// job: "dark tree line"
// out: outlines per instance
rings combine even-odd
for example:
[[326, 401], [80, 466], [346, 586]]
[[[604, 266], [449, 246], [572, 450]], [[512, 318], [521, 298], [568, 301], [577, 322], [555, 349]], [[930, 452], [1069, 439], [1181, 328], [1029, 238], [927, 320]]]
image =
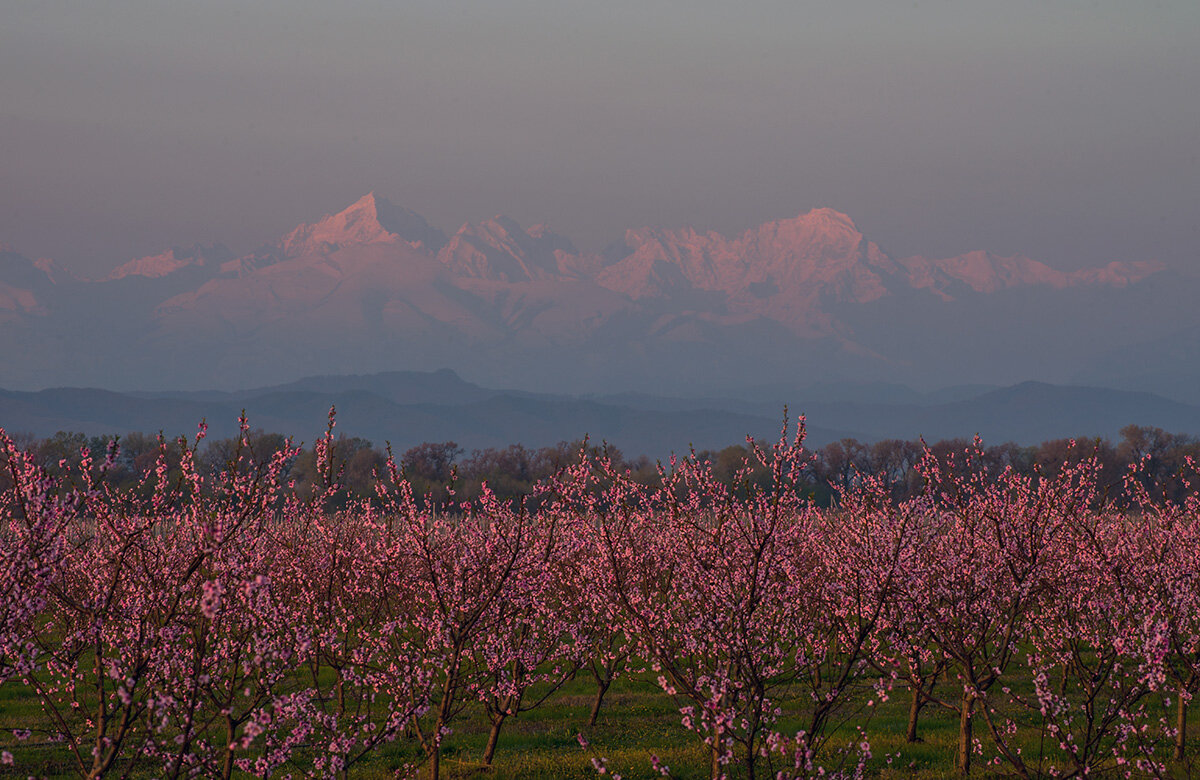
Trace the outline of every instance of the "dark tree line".
[[[1018, 475], [1053, 477], [1065, 469], [1093, 456], [1102, 465], [1100, 489], [1110, 498], [1119, 498], [1125, 490], [1125, 481], [1135, 463], [1139, 467], [1133, 476], [1156, 498], [1181, 499], [1190, 488], [1183, 476], [1188, 458], [1200, 459], [1200, 438], [1186, 434], [1172, 433], [1156, 427], [1128, 425], [1120, 429], [1120, 439], [1115, 443], [1107, 439], [1053, 439], [1029, 447], [1009, 442], [991, 446], [981, 445], [977, 454], [978, 465], [995, 478], [1009, 468]], [[840, 492], [852, 487], [867, 477], [878, 478], [897, 501], [912, 498], [923, 489], [923, 481], [916, 467], [927, 451], [944, 467], [950, 467], [955, 459], [972, 446], [971, 440], [956, 438], [929, 443], [890, 439], [867, 444], [853, 439], [843, 439], [816, 450], [812, 470], [816, 483]], [[959, 462], [959, 468], [969, 471], [974, 465]]]
[[[644, 456], [627, 458], [618, 449], [579, 440], [534, 449], [520, 444], [467, 451], [454, 442], [425, 442], [397, 454], [397, 461], [418, 494], [438, 504], [477, 499], [485, 484], [499, 499], [512, 500], [531, 494], [534, 485], [578, 461], [584, 447], [596, 455], [603, 449], [612, 462], [641, 483], [656, 483], [661, 465]], [[1094, 455], [1102, 465], [1102, 487], [1112, 498], [1121, 495], [1131, 464], [1141, 464], [1135, 477], [1157, 497], [1178, 500], [1190, 489], [1181, 477], [1188, 457], [1200, 459], [1200, 438], [1148, 426], [1127, 425], [1116, 443], [1106, 439], [1053, 439], [1028, 447], [1009, 442], [979, 448], [979, 464], [996, 477], [1008, 468], [1020, 475], [1054, 476], [1064, 468]], [[927, 453], [945, 467], [972, 444], [964, 438], [932, 442], [895, 439], [868, 442], [846, 437], [811, 451], [806, 487], [817, 504], [826, 505], [868, 478], [878, 480], [896, 501], [912, 498], [924, 487], [917, 466]], [[116, 456], [108, 476], [109, 484], [125, 489], [136, 489], [145, 475], [155, 470], [163, 452], [175, 478], [180, 449], [177, 441], [135, 431], [116, 437], [61, 431], [42, 440], [28, 433], [11, 434], [18, 446], [34, 455], [51, 475], [78, 465], [84, 448], [99, 462], [116, 439]], [[333, 453], [343, 500], [371, 497], [388, 453], [365, 438], [341, 436], [334, 440]], [[201, 467], [216, 476], [237, 462], [240, 469], [262, 468], [287, 439], [281, 434], [254, 428], [242, 438], [210, 439], [201, 446]], [[696, 452], [698, 459], [711, 463], [714, 476], [727, 485], [749, 489], [769, 483], [771, 474], [747, 460], [751, 447], [745, 444]], [[314, 448], [304, 447], [288, 464], [283, 477], [294, 483], [300, 496], [310, 495], [320, 480]], [[243, 449], [250, 457], [237, 457]]]

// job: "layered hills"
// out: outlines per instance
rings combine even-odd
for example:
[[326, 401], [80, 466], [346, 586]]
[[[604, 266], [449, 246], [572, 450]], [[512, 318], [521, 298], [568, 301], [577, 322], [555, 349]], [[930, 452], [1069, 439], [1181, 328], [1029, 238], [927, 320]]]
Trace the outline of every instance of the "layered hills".
[[1193, 434], [1200, 433], [1200, 408], [1144, 393], [1028, 382], [1000, 388], [973, 385], [928, 394], [894, 384], [821, 384], [804, 387], [757, 387], [736, 398], [634, 394], [599, 394], [585, 397], [487, 388], [464, 380], [449, 369], [432, 372], [397, 371], [378, 374], [306, 377], [284, 384], [232, 392], [203, 390], [124, 393], [80, 388], [59, 388], [34, 392], [0, 391], [0, 428], [47, 438], [62, 429], [96, 435], [162, 431], [168, 437], [193, 434], [203, 418], [213, 439], [236, 436], [239, 415], [245, 411], [252, 427], [283, 433], [311, 443], [324, 429], [329, 407], [337, 407], [338, 433], [390, 444], [399, 452], [425, 441], [454, 441], [468, 450], [513, 444], [540, 447], [590, 436], [595, 443], [604, 441], [629, 454], [661, 458], [695, 449], [715, 449], [744, 442], [747, 434], [769, 444], [778, 438], [785, 403], [793, 416], [807, 414], [808, 445], [815, 448], [849, 436], [865, 442], [891, 438], [937, 440], [981, 436], [988, 445], [1011, 441], [1025, 446], [1066, 437], [1119, 439], [1121, 427], [1131, 424]]

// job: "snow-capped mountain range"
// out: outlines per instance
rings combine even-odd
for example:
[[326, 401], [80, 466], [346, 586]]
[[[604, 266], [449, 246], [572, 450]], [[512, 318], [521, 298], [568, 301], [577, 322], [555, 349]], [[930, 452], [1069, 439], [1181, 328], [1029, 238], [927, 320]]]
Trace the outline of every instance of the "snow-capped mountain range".
[[245, 387], [314, 374], [454, 368], [474, 380], [571, 392], [697, 388], [727, 391], [743, 383], [813, 381], [823, 378], [887, 379], [927, 385], [962, 382], [1061, 381], [1091, 369], [1110, 351], [1200, 325], [1189, 302], [1197, 283], [1146, 259], [1066, 272], [1034, 259], [976, 251], [950, 258], [892, 257], [860, 232], [850, 217], [827, 207], [762, 225], [733, 237], [687, 229], [635, 228], [602, 253], [579, 252], [569, 239], [541, 225], [525, 229], [506, 216], [466, 225], [449, 237], [418, 214], [370, 193], [343, 210], [295, 228], [275, 243], [240, 258], [221, 245], [177, 248], [125, 263], [103, 280], [81, 280], [49, 262], [0, 250], [0, 387], [29, 389], [66, 383], [130, 388]]

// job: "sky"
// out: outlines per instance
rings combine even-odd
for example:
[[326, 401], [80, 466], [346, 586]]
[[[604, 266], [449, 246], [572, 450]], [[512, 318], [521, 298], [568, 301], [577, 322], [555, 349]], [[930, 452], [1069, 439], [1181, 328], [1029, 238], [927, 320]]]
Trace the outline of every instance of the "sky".
[[975, 249], [1025, 254], [1066, 270], [1122, 260], [1156, 260], [1200, 272], [1200, 4], [1194, 0], [878, 1], [720, 3], [682, 0], [579, 2], [348, 2], [6, 3], [0, 19], [0, 242], [30, 257], [50, 257], [85, 275], [100, 276], [126, 260], [197, 242], [222, 242], [244, 253], [373, 190], [447, 230], [503, 212], [526, 226], [543, 222], [593, 251], [642, 225], [736, 232], [824, 205], [846, 212], [887, 254], [944, 257]]

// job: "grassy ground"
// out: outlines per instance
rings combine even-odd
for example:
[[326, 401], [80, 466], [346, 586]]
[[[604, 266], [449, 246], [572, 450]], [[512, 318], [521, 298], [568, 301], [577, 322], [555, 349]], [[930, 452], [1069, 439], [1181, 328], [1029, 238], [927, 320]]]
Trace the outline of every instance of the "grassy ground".
[[[541, 708], [506, 721], [494, 763], [490, 768], [481, 763], [489, 725], [481, 710], [468, 709], [456, 723], [444, 749], [443, 776], [449, 778], [596, 778], [592, 756], [604, 756], [611, 771], [633, 779], [658, 777], [651, 767], [651, 755], [656, 755], [680, 778], [707, 778], [707, 754], [698, 737], [682, 728], [677, 708], [650, 678], [619, 679], [607, 696], [597, 726], [585, 726], [595, 686], [586, 675], [569, 684]], [[898, 688], [889, 703], [870, 709], [862, 708], [834, 734], [832, 749], [824, 754], [827, 765], [836, 763], [835, 751], [856, 741], [855, 725], [862, 726], [870, 736], [873, 758], [870, 765], [872, 775], [883, 778], [933, 778], [952, 777], [957, 740], [957, 714], [929, 706], [920, 720], [923, 743], [907, 744], [904, 740], [907, 711], [907, 692]], [[0, 766], [0, 777], [71, 776], [71, 764], [62, 745], [49, 745], [39, 736], [18, 742], [10, 730], [46, 722], [36, 701], [19, 684], [9, 683], [0, 688], [0, 749], [14, 753], [14, 766]], [[389, 778], [418, 755], [413, 744], [400, 742], [385, 746], [367, 763], [358, 765], [352, 775], [365, 778]], [[1010, 777], [1006, 771], [979, 767], [974, 777]], [[1025, 756], [1035, 755], [1039, 747], [1035, 739], [1022, 745]], [[595, 752], [584, 751], [576, 739], [582, 732]], [[977, 720], [976, 735], [989, 745], [983, 722]], [[799, 724], [785, 721], [779, 725], [784, 733], [793, 733]], [[1188, 767], [1177, 767], [1176, 776], [1189, 777]], [[144, 777], [153, 777], [153, 768], [148, 766]]]

